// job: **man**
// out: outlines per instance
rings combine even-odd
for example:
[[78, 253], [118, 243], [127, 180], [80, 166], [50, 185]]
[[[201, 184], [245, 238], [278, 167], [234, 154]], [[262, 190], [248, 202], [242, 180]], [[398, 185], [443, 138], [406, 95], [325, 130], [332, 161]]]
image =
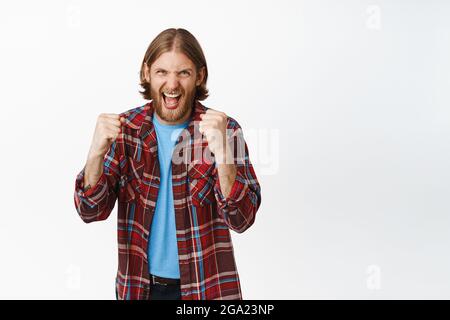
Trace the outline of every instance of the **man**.
[[239, 124], [223, 113], [206, 107], [199, 102], [208, 96], [206, 85], [208, 73], [206, 61], [201, 48], [194, 36], [184, 29], [168, 29], [159, 34], [151, 43], [144, 57], [140, 75], [144, 98], [151, 101], [143, 106], [129, 110], [121, 114], [101, 114], [98, 119], [85, 167], [77, 176], [74, 197], [76, 209], [85, 223], [107, 219], [118, 199], [118, 270], [116, 280], [116, 299], [179, 299], [188, 300], [221, 299], [242, 299], [239, 277], [236, 266], [229, 229], [241, 233], [253, 225], [261, 200], [260, 189]]

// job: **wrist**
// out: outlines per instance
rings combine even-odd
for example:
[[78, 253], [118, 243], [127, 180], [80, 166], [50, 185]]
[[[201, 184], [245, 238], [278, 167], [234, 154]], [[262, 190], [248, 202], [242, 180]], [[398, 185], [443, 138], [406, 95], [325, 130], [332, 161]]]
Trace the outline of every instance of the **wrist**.
[[217, 167], [217, 174], [219, 177], [220, 178], [235, 178], [237, 171], [236, 166], [233, 164], [218, 164]]
[[234, 160], [233, 155], [230, 148], [228, 146], [224, 148], [217, 150], [215, 154], [215, 159], [217, 164], [234, 164]]
[[105, 155], [99, 152], [94, 151], [90, 151], [88, 154], [87, 160], [90, 161], [88, 160], [94, 161], [103, 160], [104, 156]]

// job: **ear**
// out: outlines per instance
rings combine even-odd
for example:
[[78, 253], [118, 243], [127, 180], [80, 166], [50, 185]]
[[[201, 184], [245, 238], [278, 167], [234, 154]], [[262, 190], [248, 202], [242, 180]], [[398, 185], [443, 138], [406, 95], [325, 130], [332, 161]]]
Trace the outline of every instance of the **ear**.
[[198, 71], [197, 73], [196, 86], [199, 86], [203, 81], [205, 74], [205, 67], [201, 67]]
[[147, 64], [147, 63], [144, 62], [144, 68], [143, 66], [144, 71], [143, 69], [144, 73], [144, 77], [147, 82], [150, 82], [150, 69]]

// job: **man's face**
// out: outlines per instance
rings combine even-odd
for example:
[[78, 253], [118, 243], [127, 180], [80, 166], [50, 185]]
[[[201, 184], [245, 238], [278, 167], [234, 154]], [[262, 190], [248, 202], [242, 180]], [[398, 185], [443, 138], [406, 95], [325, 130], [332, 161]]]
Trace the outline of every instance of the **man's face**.
[[196, 86], [201, 84], [203, 77], [203, 68], [197, 73], [194, 63], [184, 54], [177, 51], [171, 51], [162, 54], [150, 67], [150, 70], [146, 69], [146, 79], [151, 83], [151, 94], [155, 111], [164, 124], [176, 124], [183, 123], [189, 118], [195, 95]]

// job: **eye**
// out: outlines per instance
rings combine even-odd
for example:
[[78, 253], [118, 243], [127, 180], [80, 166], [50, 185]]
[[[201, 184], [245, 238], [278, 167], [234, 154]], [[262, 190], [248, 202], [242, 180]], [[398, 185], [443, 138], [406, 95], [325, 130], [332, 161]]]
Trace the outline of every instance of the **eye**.
[[190, 72], [186, 70], [184, 70], [179, 73], [182, 75], [189, 76], [190, 74]]
[[164, 70], [158, 70], [155, 72], [159, 75], [165, 75], [167, 72]]

